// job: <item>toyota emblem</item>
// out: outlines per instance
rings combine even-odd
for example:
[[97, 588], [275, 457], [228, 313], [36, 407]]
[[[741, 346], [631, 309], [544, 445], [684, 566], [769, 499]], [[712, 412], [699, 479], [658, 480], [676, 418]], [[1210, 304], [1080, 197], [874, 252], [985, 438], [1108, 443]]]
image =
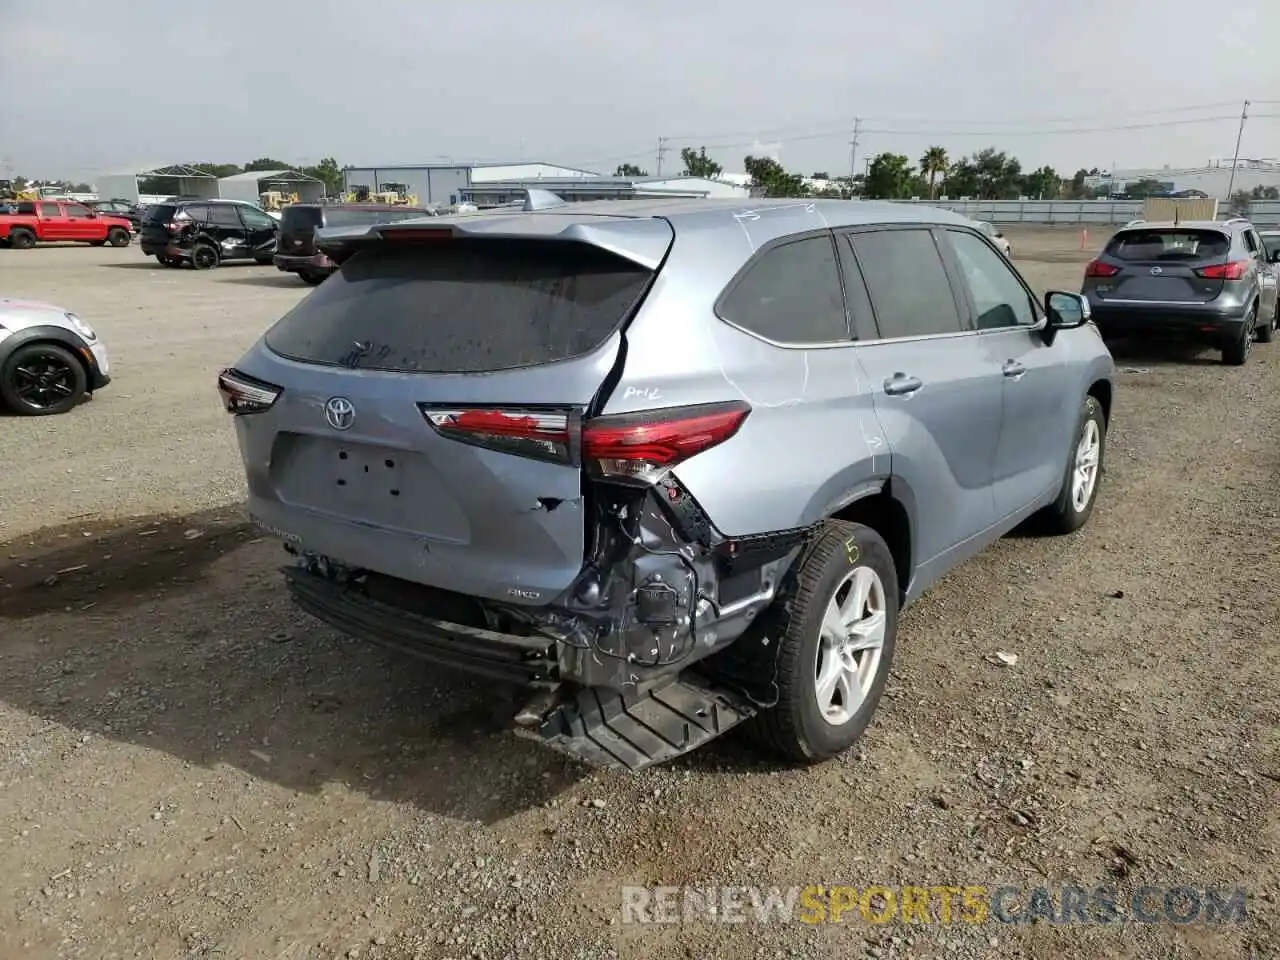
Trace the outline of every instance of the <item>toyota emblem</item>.
[[1151, 275], [1157, 276], [1163, 273], [1162, 268], [1159, 266], [1153, 266], [1150, 270]]
[[344, 397], [333, 397], [326, 402], [324, 410], [326, 419], [330, 426], [341, 431], [349, 429], [354, 421], [355, 409], [351, 401]]

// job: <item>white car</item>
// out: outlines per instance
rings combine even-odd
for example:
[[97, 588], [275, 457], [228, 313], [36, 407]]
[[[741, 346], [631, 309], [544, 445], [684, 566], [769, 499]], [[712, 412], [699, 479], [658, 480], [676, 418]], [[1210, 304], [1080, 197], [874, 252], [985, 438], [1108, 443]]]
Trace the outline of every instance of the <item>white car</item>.
[[980, 230], [989, 237], [996, 246], [1007, 257], [1011, 257], [1011, 245], [1000, 230], [991, 223], [984, 221], [978, 221], [977, 225]]
[[110, 364], [106, 348], [91, 326], [72, 312], [51, 304], [0, 297], [0, 405], [19, 415], [38, 416], [64, 413], [76, 406], [86, 395], [110, 383]]

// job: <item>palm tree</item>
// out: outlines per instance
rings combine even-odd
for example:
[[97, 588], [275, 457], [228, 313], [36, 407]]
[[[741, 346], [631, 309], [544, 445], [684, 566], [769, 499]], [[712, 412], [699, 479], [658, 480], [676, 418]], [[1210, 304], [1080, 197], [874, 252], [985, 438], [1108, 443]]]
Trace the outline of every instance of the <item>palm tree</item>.
[[949, 160], [946, 149], [940, 146], [932, 146], [925, 151], [919, 162], [921, 169], [927, 178], [931, 200], [935, 198], [937, 178], [941, 174], [945, 174], [949, 166]]

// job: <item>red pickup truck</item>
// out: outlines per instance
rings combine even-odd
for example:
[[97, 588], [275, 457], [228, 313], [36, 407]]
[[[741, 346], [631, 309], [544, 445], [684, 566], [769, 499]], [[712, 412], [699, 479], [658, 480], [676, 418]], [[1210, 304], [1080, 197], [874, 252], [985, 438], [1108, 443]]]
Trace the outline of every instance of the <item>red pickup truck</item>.
[[29, 249], [39, 242], [84, 242], [100, 246], [108, 243], [117, 247], [128, 246], [132, 237], [130, 221], [122, 217], [100, 214], [81, 203], [69, 201], [22, 201], [17, 204], [17, 213], [0, 215], [0, 244], [17, 249]]

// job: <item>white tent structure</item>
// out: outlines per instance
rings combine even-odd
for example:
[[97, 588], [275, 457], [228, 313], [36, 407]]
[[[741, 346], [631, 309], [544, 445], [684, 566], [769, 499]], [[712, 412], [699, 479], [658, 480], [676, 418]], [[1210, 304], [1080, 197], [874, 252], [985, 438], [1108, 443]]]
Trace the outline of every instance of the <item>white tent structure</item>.
[[218, 180], [212, 175], [184, 164], [172, 164], [141, 168], [131, 171], [119, 172], [102, 175], [96, 179], [97, 193], [102, 199], [121, 199], [137, 202], [142, 194], [139, 181], [159, 179], [158, 189], [146, 191], [149, 196], [198, 196], [212, 199], [219, 197]]
[[287, 195], [296, 194], [300, 202], [315, 202], [325, 197], [325, 185], [323, 181], [294, 170], [251, 171], [222, 178], [217, 181], [220, 198], [258, 203], [262, 194], [273, 191]]

